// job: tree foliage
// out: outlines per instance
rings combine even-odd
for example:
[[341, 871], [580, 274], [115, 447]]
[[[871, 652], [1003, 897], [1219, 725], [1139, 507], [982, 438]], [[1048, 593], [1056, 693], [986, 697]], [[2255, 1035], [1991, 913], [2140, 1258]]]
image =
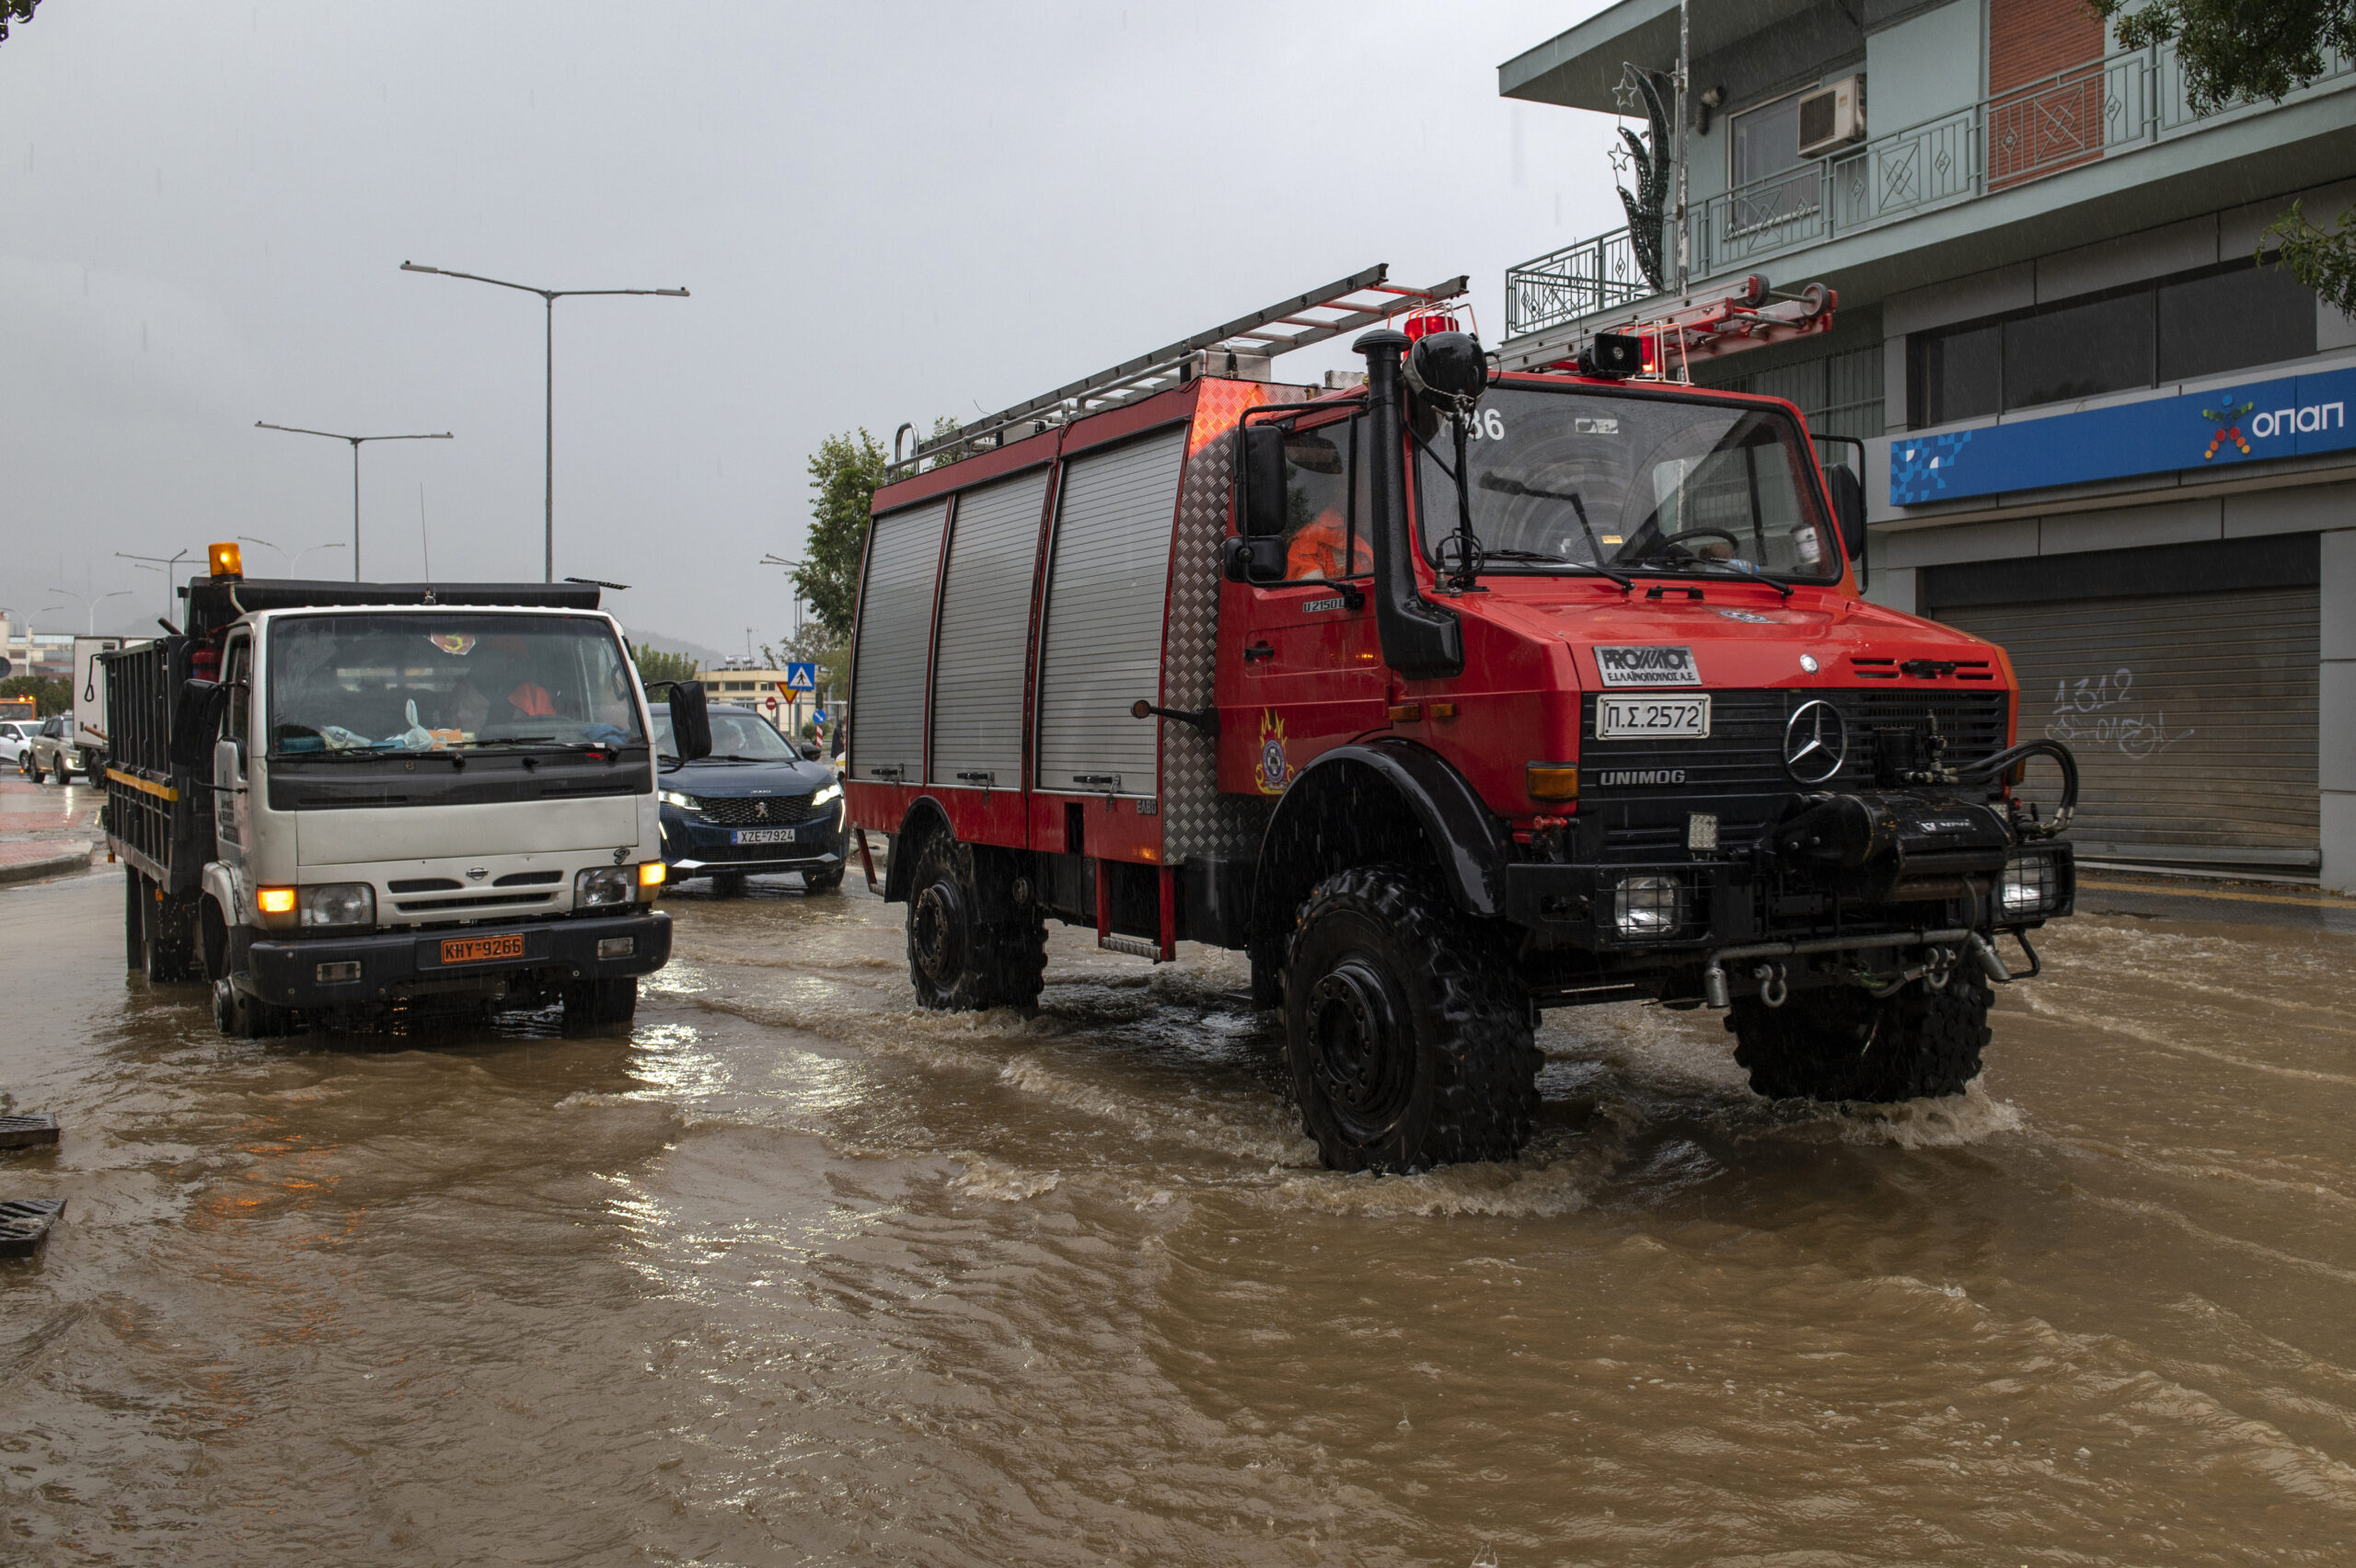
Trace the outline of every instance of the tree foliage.
[[[2281, 98], [2324, 75], [2327, 52], [2356, 53], [2356, 0], [2087, 0], [2098, 16], [2117, 22], [2119, 41], [2131, 49], [2174, 41], [2191, 109], [2204, 114], [2236, 102]], [[2331, 229], [2311, 223], [2297, 204], [2259, 236], [2258, 256], [2279, 250], [2279, 263], [2324, 300], [2346, 313], [2356, 313], [2356, 208], [2343, 213]]]
[[888, 454], [862, 427], [855, 432], [826, 437], [809, 461], [813, 516], [804, 549], [804, 564], [792, 572], [793, 582], [824, 628], [838, 639], [848, 639], [852, 629], [860, 570], [874, 490], [884, 481]]
[[694, 679], [699, 672], [699, 661], [689, 654], [661, 650], [645, 643], [629, 644], [630, 654], [643, 684], [651, 686], [661, 681], [686, 681]]
[[30, 21], [39, 0], [0, 0], [0, 41], [5, 41], [8, 36], [11, 23], [20, 24]]
[[17, 674], [0, 680], [0, 698], [33, 698], [36, 704], [36, 716], [44, 718], [69, 710], [73, 703], [72, 682], [64, 678], [45, 678], [31, 674]]

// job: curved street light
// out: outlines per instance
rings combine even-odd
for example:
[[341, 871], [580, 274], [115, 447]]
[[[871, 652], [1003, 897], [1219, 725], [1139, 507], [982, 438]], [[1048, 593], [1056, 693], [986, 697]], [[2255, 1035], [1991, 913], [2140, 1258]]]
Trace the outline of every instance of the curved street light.
[[420, 434], [353, 435], [286, 426], [257, 420], [256, 428], [341, 440], [351, 444], [352, 457], [353, 536], [352, 541], [354, 582], [361, 581], [360, 524], [360, 447], [364, 443], [373, 441], [455, 439], [451, 432]]

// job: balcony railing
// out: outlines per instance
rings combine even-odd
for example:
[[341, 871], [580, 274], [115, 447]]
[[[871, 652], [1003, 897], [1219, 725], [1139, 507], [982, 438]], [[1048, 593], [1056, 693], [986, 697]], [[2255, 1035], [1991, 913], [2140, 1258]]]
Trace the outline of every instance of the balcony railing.
[[[1689, 215], [1690, 275], [1697, 281], [1744, 269], [1767, 259], [1975, 199], [2231, 117], [2272, 108], [2243, 101], [2205, 115], [2194, 113], [2173, 44], [2096, 61], [1744, 187], [1705, 199]], [[1659, 294], [1636, 268], [1629, 231], [1624, 227], [1508, 269], [1506, 280], [1507, 333], [1515, 339]], [[2350, 58], [2327, 53], [2325, 73], [2293, 99], [2324, 90], [2356, 69]]]

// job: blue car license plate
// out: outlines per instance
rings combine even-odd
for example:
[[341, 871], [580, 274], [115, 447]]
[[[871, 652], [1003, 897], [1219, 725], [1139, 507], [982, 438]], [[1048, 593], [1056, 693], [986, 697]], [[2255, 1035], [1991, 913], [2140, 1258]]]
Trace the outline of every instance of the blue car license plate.
[[741, 829], [732, 832], [731, 841], [733, 845], [741, 846], [794, 842], [797, 830], [791, 827], [774, 827], [770, 828]]

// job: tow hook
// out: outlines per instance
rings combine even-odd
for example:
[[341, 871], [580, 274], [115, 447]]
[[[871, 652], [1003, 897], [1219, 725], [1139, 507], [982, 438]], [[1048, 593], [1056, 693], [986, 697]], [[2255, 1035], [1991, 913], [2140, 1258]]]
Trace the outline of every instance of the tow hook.
[[1759, 995], [1761, 1004], [1772, 1009], [1781, 1008], [1788, 998], [1788, 987], [1784, 966], [1780, 963], [1762, 963], [1754, 969], [1752, 977], [1761, 983]]

